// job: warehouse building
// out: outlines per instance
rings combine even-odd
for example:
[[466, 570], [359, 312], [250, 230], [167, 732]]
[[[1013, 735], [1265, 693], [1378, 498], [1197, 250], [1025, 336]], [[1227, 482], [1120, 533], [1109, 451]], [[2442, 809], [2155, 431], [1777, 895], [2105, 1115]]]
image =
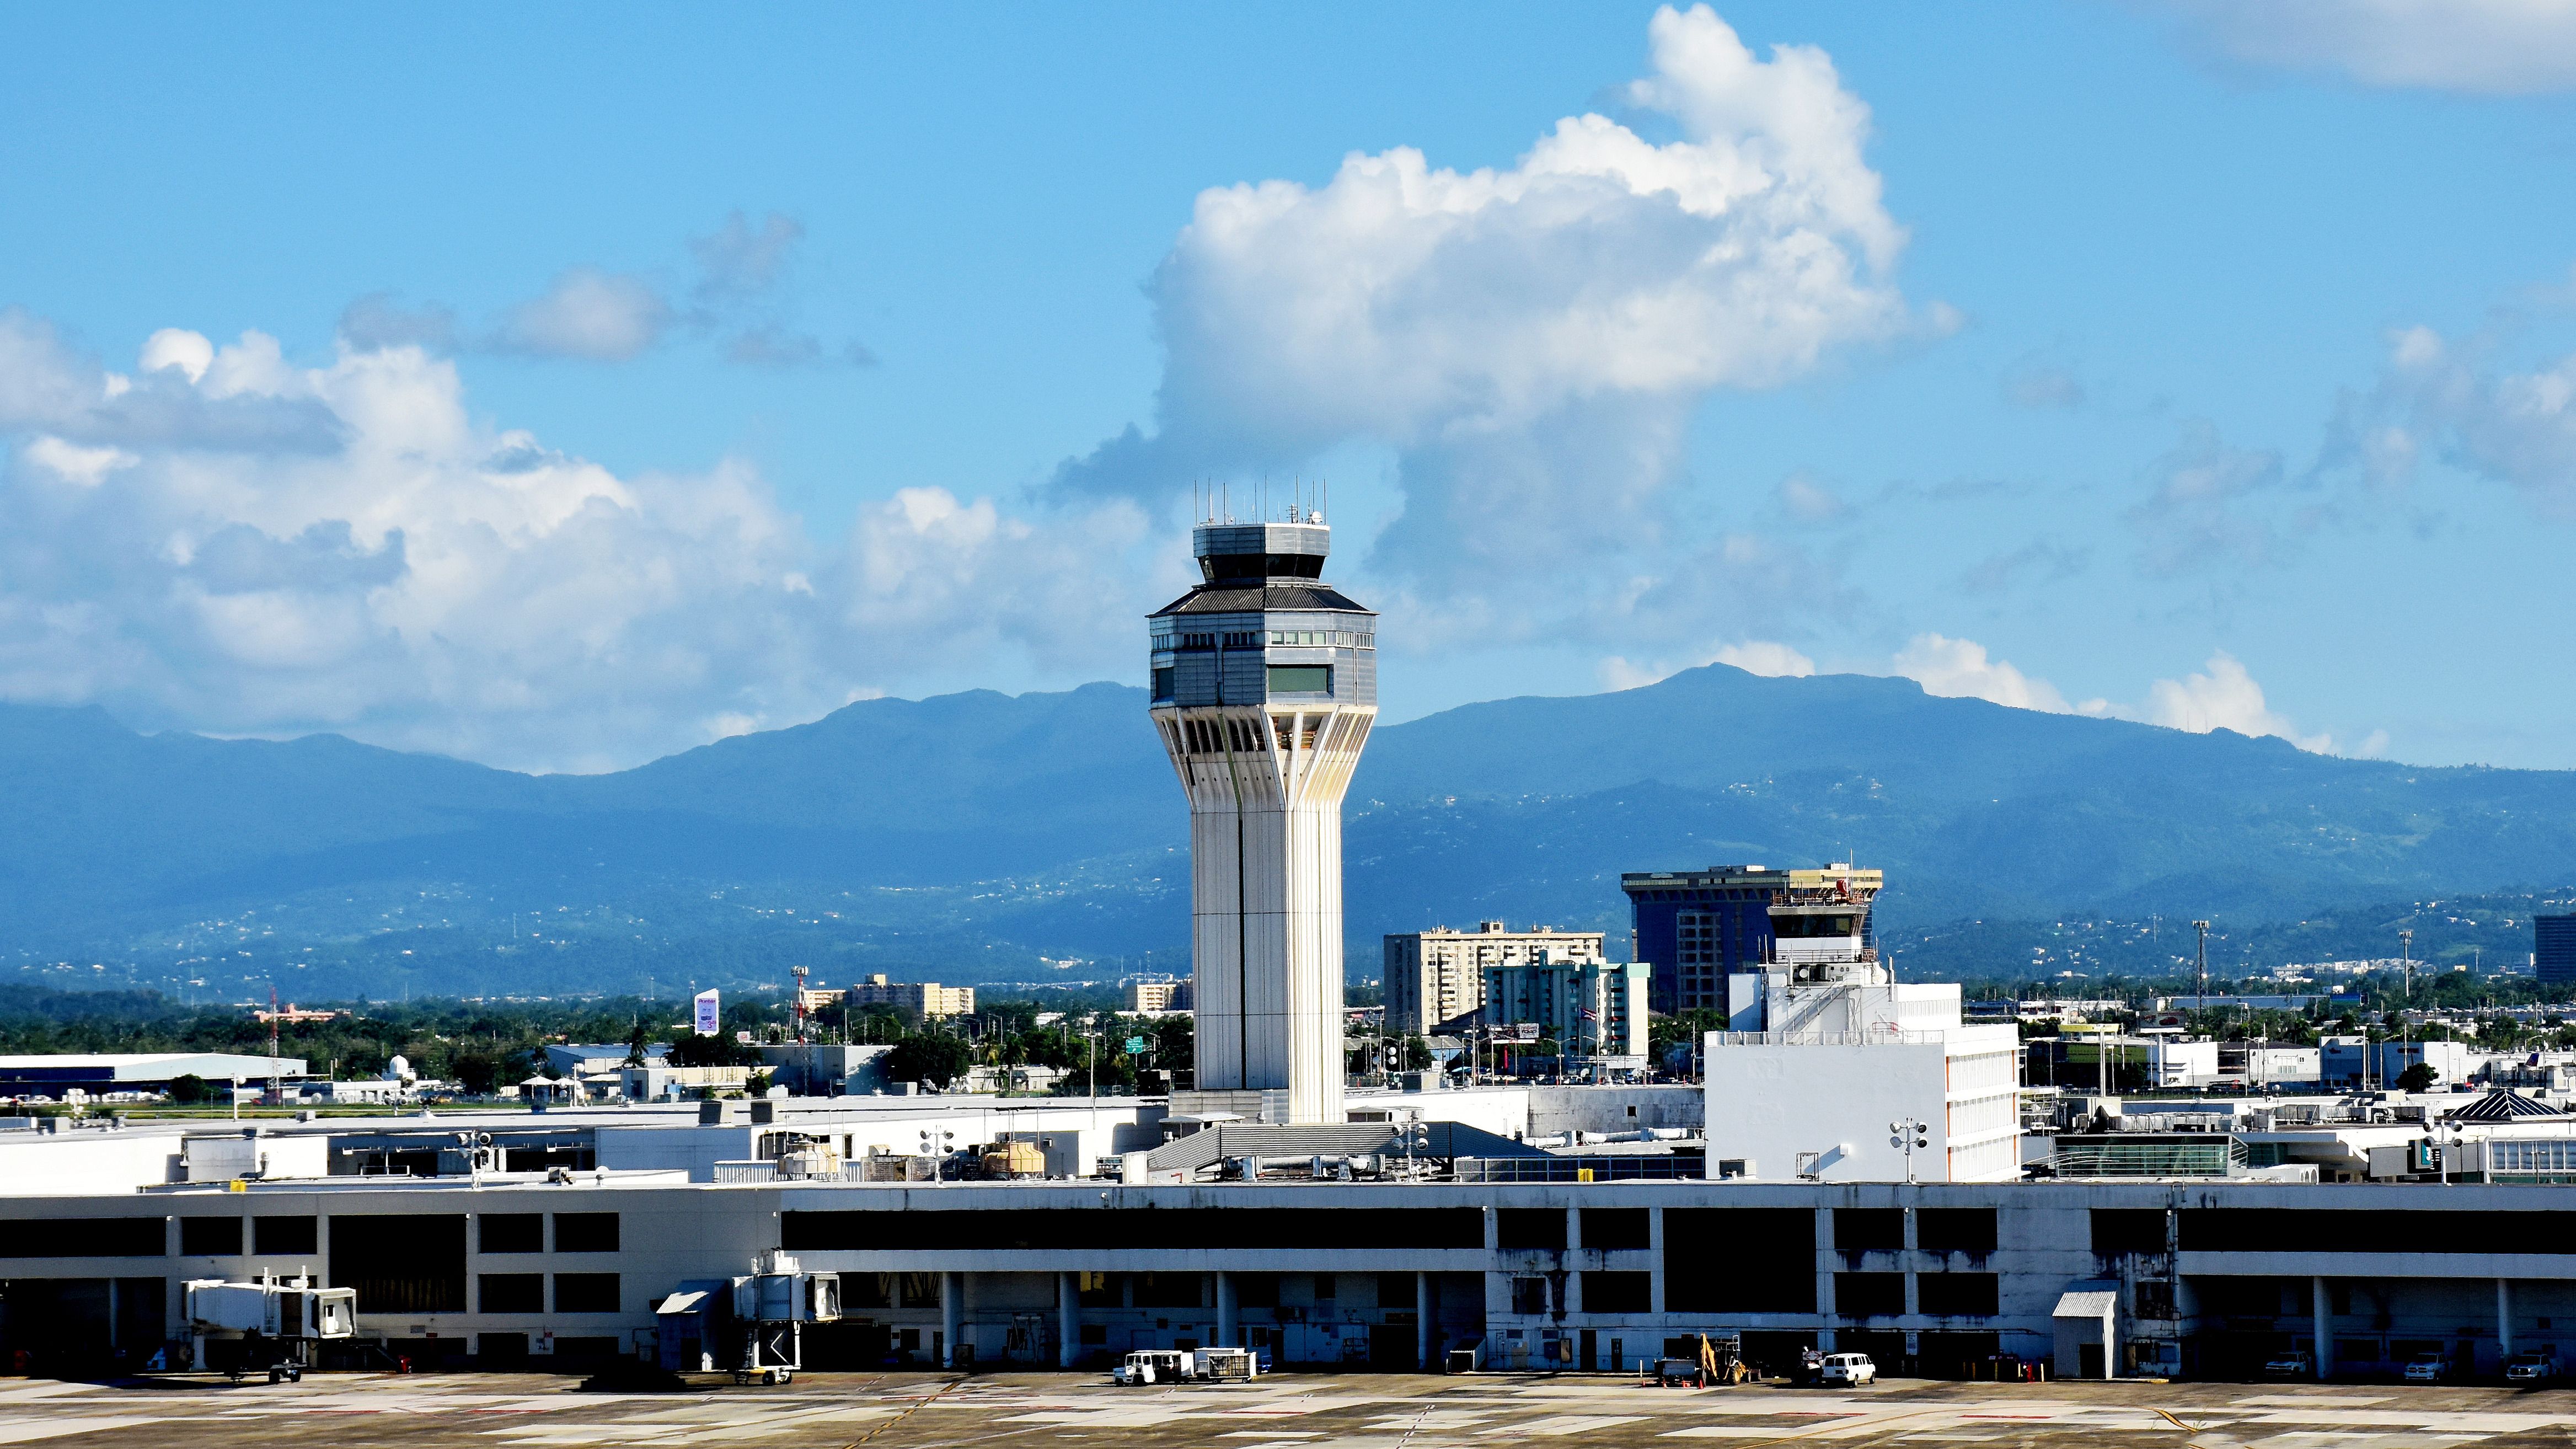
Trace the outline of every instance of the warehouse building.
[[0, 1056], [0, 1095], [70, 1101], [74, 1093], [93, 1098], [123, 1093], [161, 1094], [179, 1077], [191, 1076], [210, 1084], [264, 1083], [272, 1079], [289, 1080], [306, 1076], [305, 1060], [230, 1053], [144, 1053], [140, 1054], [59, 1054]]

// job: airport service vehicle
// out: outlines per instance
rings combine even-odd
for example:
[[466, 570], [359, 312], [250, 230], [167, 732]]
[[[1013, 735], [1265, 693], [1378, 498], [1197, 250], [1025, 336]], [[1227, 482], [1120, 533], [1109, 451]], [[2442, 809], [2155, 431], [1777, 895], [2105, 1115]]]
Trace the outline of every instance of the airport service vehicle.
[[2553, 1380], [2557, 1375], [2557, 1363], [2547, 1351], [2531, 1350], [2515, 1353], [2504, 1367], [2504, 1378], [2509, 1383], [2543, 1383]]
[[2263, 1371], [2266, 1377], [2276, 1379], [2305, 1379], [2311, 1376], [2311, 1361], [2306, 1351], [2292, 1351], [2272, 1358], [2265, 1363]]
[[268, 1274], [249, 1284], [217, 1279], [187, 1281], [182, 1299], [193, 1343], [195, 1363], [202, 1368], [221, 1368], [234, 1381], [263, 1370], [271, 1383], [300, 1380], [316, 1343], [354, 1337], [354, 1288], [319, 1288], [300, 1276], [285, 1283]]
[[1697, 1387], [1730, 1386], [1751, 1381], [1757, 1376], [1742, 1356], [1740, 1336], [1713, 1337], [1702, 1335], [1697, 1338], [1697, 1356], [1691, 1358], [1667, 1357], [1653, 1361], [1646, 1377], [1650, 1384], [1663, 1387], [1686, 1386]]
[[1112, 1382], [1122, 1385], [1144, 1385], [1183, 1382], [1196, 1376], [1195, 1354], [1192, 1350], [1133, 1350], [1112, 1372]]
[[1213, 1347], [1195, 1351], [1194, 1377], [1213, 1382], [1248, 1382], [1259, 1376], [1265, 1367], [1253, 1351], [1243, 1348]]
[[2450, 1376], [2450, 1363], [2438, 1353], [2428, 1353], [2414, 1356], [2403, 1367], [2403, 1378], [2409, 1382], [2436, 1383], [2446, 1381]]
[[1876, 1374], [1874, 1361], [1867, 1354], [1849, 1353], [1837, 1353], [1825, 1355], [1818, 1375], [1822, 1384], [1858, 1387], [1874, 1382]]

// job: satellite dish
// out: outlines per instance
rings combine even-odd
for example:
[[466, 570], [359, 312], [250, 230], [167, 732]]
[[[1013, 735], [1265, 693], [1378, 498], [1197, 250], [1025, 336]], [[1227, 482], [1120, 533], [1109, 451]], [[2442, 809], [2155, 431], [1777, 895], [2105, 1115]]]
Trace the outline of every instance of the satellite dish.
[[404, 1056], [396, 1054], [389, 1060], [383, 1075], [383, 1080], [394, 1081], [412, 1080], [414, 1076], [412, 1067]]

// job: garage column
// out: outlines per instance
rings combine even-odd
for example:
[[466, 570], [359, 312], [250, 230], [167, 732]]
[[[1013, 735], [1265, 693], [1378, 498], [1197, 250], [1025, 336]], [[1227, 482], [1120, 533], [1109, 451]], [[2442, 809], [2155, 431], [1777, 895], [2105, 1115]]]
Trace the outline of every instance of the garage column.
[[1059, 1273], [1059, 1363], [1061, 1368], [1070, 1369], [1077, 1367], [1080, 1357], [1079, 1328], [1079, 1280], [1076, 1273]]
[[1220, 1271], [1216, 1276], [1216, 1347], [1239, 1347], [1237, 1287], [1234, 1273]]
[[2312, 1309], [2312, 1371], [2314, 1378], [2321, 1381], [2328, 1378], [2333, 1357], [2327, 1280], [2322, 1276], [2313, 1276], [2311, 1285]]
[[1416, 1272], [1417, 1363], [1420, 1371], [1427, 1373], [1436, 1371], [1434, 1360], [1434, 1332], [1437, 1314], [1437, 1300], [1436, 1281], [1430, 1272]]
[[2500, 1360], [2499, 1372], [2504, 1361], [2509, 1361], [2514, 1352], [2513, 1324], [2510, 1297], [2510, 1279], [2498, 1278], [2495, 1283], [2496, 1297], [2497, 1330]]
[[956, 1271], [941, 1274], [941, 1304], [942, 1310], [944, 1367], [956, 1367], [961, 1359], [960, 1349], [964, 1323], [963, 1317], [965, 1284], [965, 1275]]

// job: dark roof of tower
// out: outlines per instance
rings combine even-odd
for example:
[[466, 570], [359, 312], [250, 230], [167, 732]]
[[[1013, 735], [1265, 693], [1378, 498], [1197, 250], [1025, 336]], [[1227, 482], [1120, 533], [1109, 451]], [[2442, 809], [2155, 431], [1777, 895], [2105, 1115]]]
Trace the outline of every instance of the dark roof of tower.
[[1325, 584], [1301, 582], [1274, 582], [1261, 587], [1206, 586], [1198, 588], [1148, 617], [1195, 614], [1240, 613], [1267, 611], [1339, 611], [1365, 613], [1369, 610]]
[[2544, 1103], [2521, 1095], [2508, 1089], [2492, 1089], [2467, 1105], [2446, 1114], [2448, 1120], [2463, 1122], [2495, 1122], [2531, 1118], [2556, 1118], [2564, 1114]]

